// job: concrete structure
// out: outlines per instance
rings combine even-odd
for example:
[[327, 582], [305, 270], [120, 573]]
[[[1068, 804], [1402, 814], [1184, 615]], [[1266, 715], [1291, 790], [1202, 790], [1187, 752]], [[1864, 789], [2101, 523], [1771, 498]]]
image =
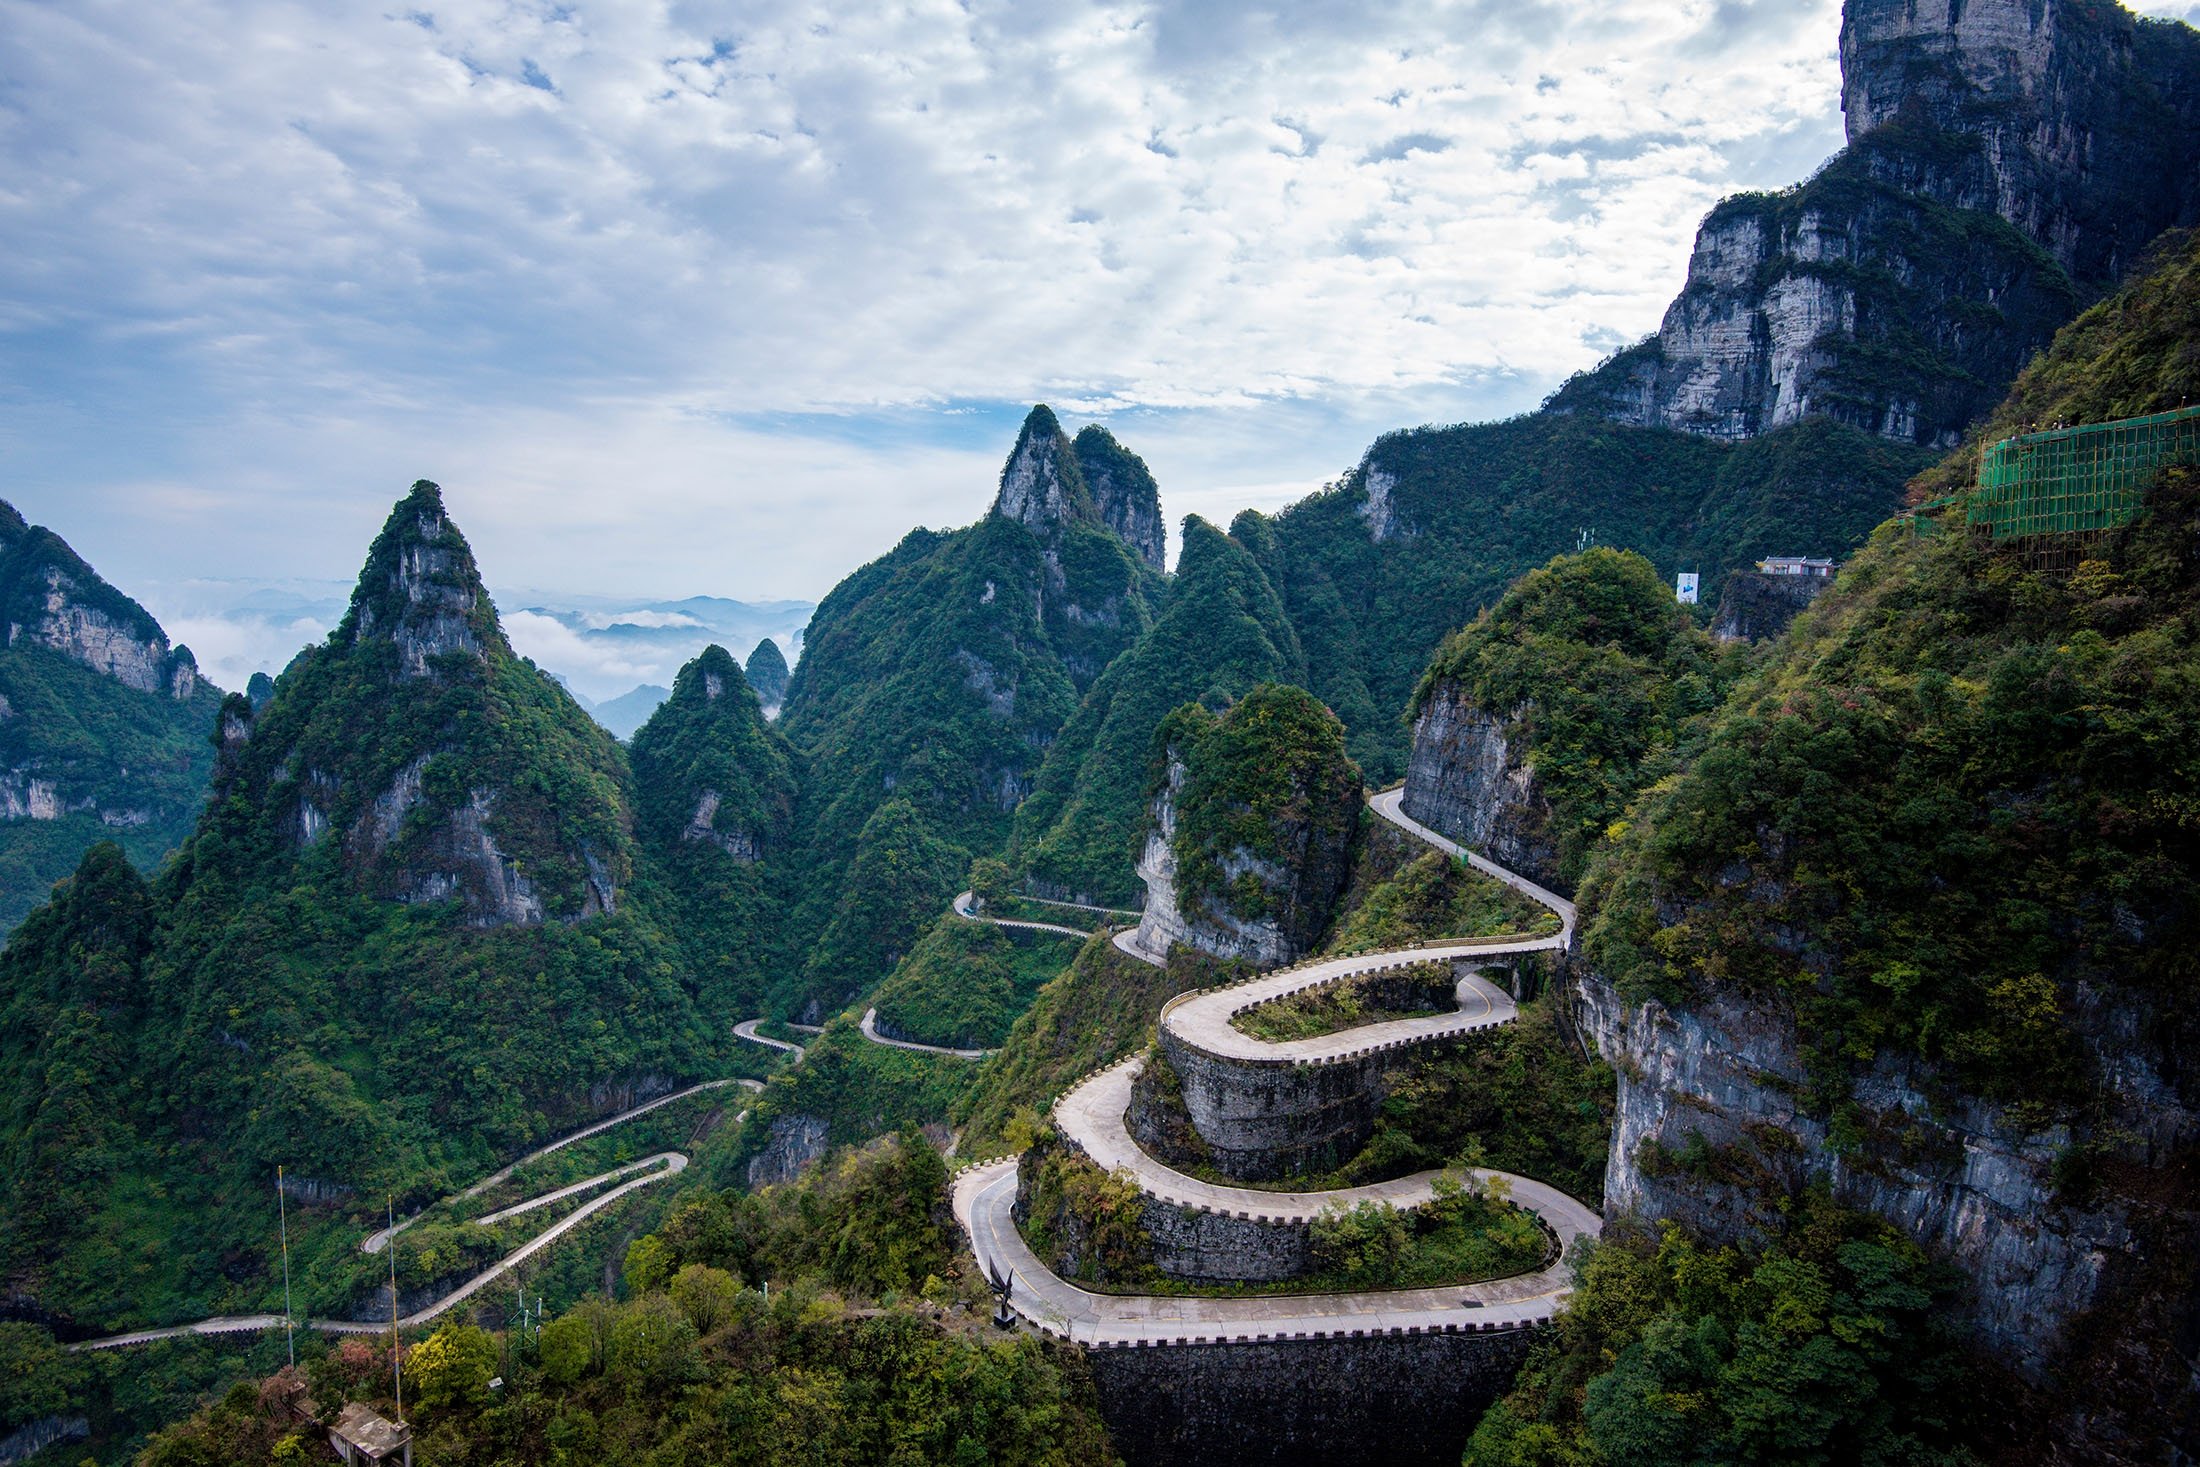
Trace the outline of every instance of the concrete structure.
[[352, 1402], [345, 1405], [329, 1432], [330, 1445], [346, 1464], [402, 1463], [402, 1467], [412, 1467], [412, 1434], [409, 1425], [390, 1422], [362, 1403]]
[[1831, 580], [1838, 568], [1837, 563], [1829, 559], [1786, 556], [1768, 558], [1757, 562], [1757, 571], [1767, 575], [1802, 576]]

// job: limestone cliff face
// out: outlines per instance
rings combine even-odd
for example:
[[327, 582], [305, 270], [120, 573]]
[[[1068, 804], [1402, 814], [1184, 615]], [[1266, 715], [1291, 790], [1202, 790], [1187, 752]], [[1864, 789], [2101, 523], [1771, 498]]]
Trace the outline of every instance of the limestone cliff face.
[[[1178, 863], [1173, 849], [1178, 832], [1176, 807], [1187, 775], [1181, 759], [1169, 761], [1167, 783], [1151, 805], [1151, 827], [1136, 870], [1148, 893], [1133, 942], [1157, 959], [1179, 944], [1219, 957], [1245, 959], [1264, 967], [1284, 965], [1300, 954], [1275, 916], [1248, 921], [1204, 905], [1195, 916], [1187, 914], [1179, 900]], [[1287, 875], [1276, 867], [1240, 857], [1238, 867], [1266, 883], [1281, 883]]]
[[137, 691], [187, 701], [196, 693], [199, 681], [195, 662], [188, 649], [172, 647], [160, 626], [143, 607], [108, 584], [49, 529], [29, 525], [14, 507], [0, 500], [0, 608], [4, 608], [6, 646], [35, 645], [60, 654]]
[[1953, 160], [1910, 159], [1896, 181], [1955, 207], [1987, 209], [2014, 224], [2082, 281], [2119, 278], [2161, 230], [2193, 221], [2200, 190], [2200, 35], [2180, 24], [2138, 21], [2120, 7], [2059, 0], [1848, 0], [1841, 35], [1844, 114], [1851, 142], [1894, 124], [1926, 122], [1946, 133], [1978, 140], [1978, 147]]
[[[1257, 687], [1219, 719], [1195, 706], [1178, 711], [1162, 726], [1162, 778], [1149, 807], [1150, 825], [1137, 871], [1148, 891], [1135, 943], [1158, 958], [1180, 943], [1214, 956], [1270, 966], [1287, 963], [1310, 951], [1327, 927], [1349, 876], [1350, 846], [1362, 799], [1358, 771], [1343, 754], [1341, 727], [1327, 710], [1301, 690], [1270, 684]], [[1277, 740], [1271, 731], [1295, 721], [1297, 726]]]
[[1812, 180], [1786, 193], [1728, 199], [1703, 222], [1685, 286], [1654, 337], [1559, 392], [1552, 405], [1723, 439], [1742, 439], [1821, 414], [1906, 442], [1952, 444], [2077, 307], [2085, 287], [2113, 282], [2159, 231], [2200, 214], [2193, 164], [2200, 159], [2200, 39], [2186, 26], [2138, 22], [2118, 8], [2069, 0], [1849, 0], [1841, 46], [1849, 147]]
[[1539, 883], [1563, 891], [1571, 888], [1558, 871], [1558, 850], [1548, 831], [1552, 808], [1507, 728], [1517, 718], [1500, 717], [1476, 706], [1457, 682], [1446, 680], [1432, 690], [1415, 722], [1403, 804], [1407, 815]]
[[466, 541], [446, 514], [437, 486], [422, 482], [397, 505], [370, 552], [346, 618], [327, 645], [303, 656], [260, 712], [238, 697], [224, 708], [223, 767], [299, 853], [333, 839], [352, 878], [381, 897], [418, 905], [456, 904], [467, 926], [489, 928], [583, 921], [615, 911], [631, 860], [629, 828], [609, 741], [554, 683], [510, 652]]
[[[2036, 1377], [2056, 1351], [2070, 1322], [2093, 1306], [2112, 1277], [2147, 1264], [2125, 1210], [2110, 1202], [2084, 1204], [2057, 1182], [2073, 1140], [2065, 1127], [2030, 1133], [1995, 1106], [1958, 1096], [1930, 1066], [1883, 1059], [1856, 1088], [1862, 1139], [1838, 1150], [1827, 1122], [1801, 1105], [1809, 1081], [1792, 1013], [1724, 995], [1680, 1011], [1656, 1001], [1629, 1004], [1598, 975], [1576, 964], [1569, 990], [1575, 1024], [1618, 1073], [1619, 1095], [1606, 1177], [1607, 1209], [1680, 1222], [1712, 1238], [1735, 1239], [1774, 1232], [1778, 1204], [1813, 1184], [1828, 1186], [1838, 1201], [1885, 1218], [1970, 1275], [1969, 1314], [1990, 1354]], [[2141, 1148], [2164, 1156], [2200, 1136], [2200, 1116], [2182, 1099], [2161, 1051], [2141, 1038], [2140, 1016], [2091, 994], [2080, 1020]]]
[[1030, 412], [1003, 471], [994, 511], [1044, 536], [1073, 520], [1097, 518], [1097, 512], [1070, 443], [1052, 412], [1041, 404]]
[[1829, 579], [1809, 576], [1771, 575], [1753, 571], [1734, 571], [1727, 578], [1713, 623], [1712, 634], [1721, 641], [1763, 641], [1780, 635], [1803, 609], [1812, 604], [1832, 583]]
[[1092, 424], [1079, 432], [1073, 446], [1081, 471], [1103, 523], [1120, 535], [1150, 568], [1158, 572], [1165, 569], [1166, 526], [1162, 516], [1158, 486], [1142, 458], [1120, 444], [1107, 429]]

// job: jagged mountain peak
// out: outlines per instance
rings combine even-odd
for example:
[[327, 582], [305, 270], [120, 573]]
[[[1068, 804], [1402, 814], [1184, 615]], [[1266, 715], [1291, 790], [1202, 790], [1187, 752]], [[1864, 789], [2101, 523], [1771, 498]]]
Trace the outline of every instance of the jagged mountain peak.
[[1103, 523], [1120, 535], [1154, 571], [1165, 570], [1165, 525], [1162, 517], [1158, 485], [1144, 460], [1119, 442], [1108, 429], [1094, 423], [1083, 428], [1072, 443], [1078, 464]]
[[737, 659], [722, 645], [712, 643], [685, 665], [677, 676], [672, 697], [692, 700], [699, 696], [704, 702], [715, 703], [730, 693], [735, 695], [748, 688], [747, 680]]
[[672, 692], [636, 734], [630, 746], [643, 827], [661, 840], [712, 845], [743, 863], [753, 862], [783, 846], [793, 812], [796, 783], [784, 743], [766, 726], [760, 701], [734, 656], [715, 643], [687, 663], [676, 676]]
[[445, 511], [439, 486], [422, 479], [398, 502], [371, 548], [338, 640], [354, 645], [378, 639], [394, 644], [399, 654], [399, 677], [411, 679], [432, 676], [437, 659], [463, 654], [485, 663], [491, 648], [503, 649], [501, 630], [469, 545]]
[[1051, 409], [1039, 403], [1028, 414], [1004, 469], [993, 511], [1042, 534], [1075, 520], [1097, 520], [1099, 516], [1074, 450]]
[[46, 527], [31, 525], [13, 506], [0, 502], [0, 623], [7, 645], [31, 644], [45, 647], [141, 692], [167, 694], [180, 701], [190, 700], [199, 688], [197, 668], [187, 649], [173, 648], [158, 621], [137, 602], [104, 580], [62, 537]]

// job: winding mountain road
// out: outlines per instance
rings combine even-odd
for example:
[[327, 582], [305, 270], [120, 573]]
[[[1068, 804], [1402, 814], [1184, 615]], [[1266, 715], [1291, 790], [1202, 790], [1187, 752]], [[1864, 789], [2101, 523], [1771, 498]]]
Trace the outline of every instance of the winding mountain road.
[[[1599, 1235], [1598, 1212], [1554, 1187], [1525, 1176], [1477, 1169], [1476, 1178], [1501, 1183], [1513, 1202], [1537, 1216], [1558, 1242], [1558, 1253], [1544, 1269], [1516, 1277], [1444, 1288], [1269, 1297], [1136, 1296], [1092, 1293], [1062, 1279], [1036, 1257], [1015, 1228], [1016, 1161], [1009, 1157], [966, 1170], [954, 1183], [953, 1206], [987, 1275], [1012, 1277], [1011, 1307], [1039, 1328], [1095, 1346], [1515, 1327], [1545, 1321], [1569, 1293], [1572, 1263], [1581, 1240]], [[1228, 1060], [1316, 1065], [1353, 1061], [1379, 1051], [1429, 1043], [1514, 1021], [1514, 999], [1472, 970], [1459, 980], [1455, 1012], [1375, 1024], [1306, 1039], [1268, 1043], [1238, 1030], [1230, 1020], [1246, 1009], [1358, 975], [1433, 962], [1464, 962], [1561, 949], [1570, 941], [1576, 911], [1565, 899], [1464, 849], [1402, 813], [1402, 791], [1387, 791], [1369, 800], [1378, 817], [1531, 897], [1560, 917], [1556, 935], [1430, 942], [1409, 948], [1313, 961], [1243, 983], [1176, 996], [1158, 1016], [1175, 1039]], [[1188, 1176], [1151, 1157], [1129, 1133], [1125, 1116], [1145, 1057], [1135, 1055], [1072, 1086], [1052, 1108], [1057, 1130], [1104, 1170], [1128, 1174], [1142, 1191], [1170, 1204], [1274, 1223], [1305, 1223], [1331, 1207], [1371, 1201], [1412, 1209], [1433, 1200], [1436, 1171], [1366, 1186], [1318, 1192], [1291, 1192], [1230, 1186]], [[1117, 948], [1144, 962], [1164, 964], [1130, 929], [1115, 935]]]
[[[475, 1220], [484, 1227], [568, 1199], [620, 1178], [628, 1179], [586, 1202], [434, 1302], [395, 1321], [399, 1329], [427, 1325], [632, 1192], [679, 1174], [689, 1163], [686, 1154], [668, 1150], [531, 1198]], [[762, 1084], [749, 1078], [708, 1081], [656, 1099], [569, 1134], [522, 1157], [445, 1201], [468, 1200], [508, 1179], [522, 1165], [686, 1097], [731, 1085], [760, 1092]], [[70, 1344], [71, 1351], [105, 1350], [187, 1337], [259, 1332], [285, 1328], [285, 1315], [261, 1314], [217, 1317], [171, 1327], [132, 1331]], [[378, 1334], [393, 1328], [389, 1321], [298, 1319], [295, 1327], [333, 1334]], [[394, 1237], [420, 1219], [422, 1213], [368, 1235], [360, 1244], [364, 1253], [381, 1253]]]

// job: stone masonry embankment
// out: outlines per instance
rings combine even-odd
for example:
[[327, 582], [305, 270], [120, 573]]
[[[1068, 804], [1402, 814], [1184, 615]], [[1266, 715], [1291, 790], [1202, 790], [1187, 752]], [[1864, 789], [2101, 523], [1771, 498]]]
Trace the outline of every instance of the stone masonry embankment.
[[1219, 1344], [1196, 1348], [1107, 1348], [1089, 1356], [1104, 1415], [1118, 1451], [1132, 1464], [1198, 1463], [1205, 1467], [1259, 1467], [1316, 1462], [1343, 1467], [1434, 1467], [1458, 1463], [1472, 1424], [1511, 1384], [1533, 1335], [1527, 1329], [1482, 1333], [1428, 1333]]

